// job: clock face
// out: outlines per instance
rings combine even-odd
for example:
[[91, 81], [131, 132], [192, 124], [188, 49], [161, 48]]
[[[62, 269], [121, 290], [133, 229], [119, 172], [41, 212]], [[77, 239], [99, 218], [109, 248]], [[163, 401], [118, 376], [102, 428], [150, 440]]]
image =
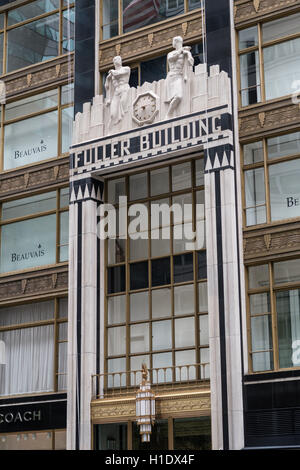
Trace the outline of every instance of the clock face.
[[136, 102], [135, 102], [133, 110], [133, 114], [138, 123], [142, 123], [149, 122], [154, 116], [156, 112], [156, 98], [149, 93], [146, 93], [137, 98]]

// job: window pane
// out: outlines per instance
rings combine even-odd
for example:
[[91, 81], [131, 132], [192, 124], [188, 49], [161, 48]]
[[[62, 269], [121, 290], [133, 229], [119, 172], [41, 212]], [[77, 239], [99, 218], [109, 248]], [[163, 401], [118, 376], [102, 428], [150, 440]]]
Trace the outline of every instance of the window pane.
[[125, 184], [125, 178], [119, 178], [121, 179], [110, 180], [108, 183], [108, 202], [113, 204], [114, 203], [119, 203], [119, 197], [123, 195], [126, 195]]
[[175, 191], [187, 188], [191, 188], [191, 166], [190, 162], [189, 162], [178, 165], [176, 165], [172, 166], [172, 190]]
[[300, 194], [299, 189], [300, 167], [300, 160], [294, 160], [269, 166], [270, 204], [271, 202], [271, 219], [272, 221], [295, 217], [299, 217], [300, 213]]
[[283, 157], [300, 153], [300, 131], [295, 133], [289, 134], [268, 139], [267, 141], [268, 159], [271, 159]]
[[169, 192], [169, 171], [168, 167], [160, 169], [150, 171], [151, 192], [151, 196], [153, 196]]
[[252, 364], [253, 372], [265, 371], [266, 370], [271, 370], [274, 368], [273, 361], [273, 353], [271, 352], [261, 352], [257, 353], [253, 353], [252, 356]]
[[0, 310], [0, 325], [1, 327], [13, 325], [20, 325], [22, 324], [38, 322], [46, 320], [54, 319], [54, 301], [45, 301], [43, 302], [38, 302], [16, 306], [10, 307], [2, 307]]
[[152, 322], [152, 348], [154, 351], [168, 349], [172, 348], [172, 327], [171, 320], [166, 320], [162, 321]]
[[120, 296], [108, 297], [108, 324], [110, 325], [120, 323], [125, 323], [126, 319], [126, 298], [125, 294]]
[[165, 288], [163, 289], [156, 289], [152, 291], [152, 318], [156, 318], [165, 317], [171, 316], [171, 289], [169, 288]]
[[[140, 238], [134, 239], [130, 238], [129, 242], [130, 246], [130, 260], [133, 261], [148, 258], [148, 239]], [[148, 231], [145, 235], [148, 237]]]
[[135, 450], [142, 451], [168, 449], [168, 420], [159, 420], [155, 419], [155, 424], [152, 428], [151, 435], [151, 442], [142, 442], [141, 439], [140, 430], [139, 426], [135, 423], [133, 423], [133, 442], [132, 449]]
[[254, 51], [246, 54], [241, 55], [240, 60], [240, 71], [241, 89], [241, 93], [242, 105], [245, 106], [253, 104], [261, 101], [260, 90], [260, 83], [259, 60], [259, 56], [258, 51]]
[[256, 142], [248, 144], [243, 146], [244, 162], [245, 165], [257, 163], [258, 162], [262, 162], [264, 158], [263, 151], [263, 141], [258, 141], [260, 142]]
[[153, 354], [153, 368], [157, 370], [153, 370], [153, 377], [152, 382], [155, 383], [163, 383], [167, 382], [172, 381], [172, 354], [173, 353], [169, 352], [167, 353]]
[[135, 321], [147, 320], [149, 317], [149, 298], [148, 300], [149, 295], [148, 292], [140, 292], [142, 293], [131, 294], [130, 297], [130, 319], [132, 322]]
[[99, 431], [96, 435], [98, 436], [95, 447], [96, 450], [127, 450], [127, 423], [111, 423], [107, 424], [96, 425]]
[[102, 22], [103, 28], [102, 32], [103, 36], [103, 39], [107, 39], [114, 36], [118, 35], [118, 0], [103, 0], [102, 5], [103, 5], [102, 10]]
[[195, 326], [193, 316], [188, 318], [181, 318], [175, 320], [175, 347], [180, 348], [194, 346], [195, 342]]
[[20, 100], [10, 103], [6, 104], [5, 109], [5, 120], [13, 119], [29, 114], [45, 110], [48, 108], [56, 107], [58, 103], [58, 96], [57, 89], [55, 89], [36, 95]]
[[44, 114], [11, 124], [5, 125], [4, 158], [4, 169], [10, 169], [25, 165], [34, 163], [57, 156], [57, 137], [58, 111]]
[[208, 315], [200, 315], [199, 318], [199, 332], [200, 346], [204, 346], [209, 344], [209, 330], [208, 319]]
[[181, 315], [190, 314], [194, 313], [194, 287], [193, 283], [188, 285], [178, 286], [174, 288], [174, 315]]
[[198, 280], [205, 279], [207, 278], [207, 266], [206, 255], [206, 251], [200, 251], [197, 253], [198, 265]]
[[210, 351], [208, 347], [200, 348], [200, 354], [201, 374], [201, 378], [204, 379], [209, 379], [210, 377]]
[[200, 282], [202, 283], [198, 283], [198, 311], [202, 313], [203, 312], [207, 312], [208, 310], [208, 300], [207, 283], [205, 282]]
[[8, 11], [8, 24], [9, 26], [17, 23], [52, 11], [59, 8], [59, 0], [38, 0], [22, 6], [18, 8]]
[[148, 286], [148, 263], [147, 261], [145, 262], [135, 263], [130, 265], [130, 289], [134, 290], [136, 289], [140, 289], [147, 288]]
[[241, 91], [245, 90], [245, 93], [242, 92], [243, 104], [244, 105], [255, 103], [259, 100], [258, 92], [260, 83], [259, 64], [259, 58], [258, 51], [254, 51], [240, 56], [240, 65]]
[[54, 325], [43, 326], [0, 332], [0, 341], [4, 341], [6, 348], [6, 366], [0, 370], [0, 395], [10, 395], [35, 392], [46, 392], [53, 391], [54, 353]]
[[115, 264], [120, 263], [125, 261], [125, 257], [126, 241], [125, 239], [108, 239], [107, 243], [108, 249], [108, 264]]
[[149, 351], [149, 324], [147, 323], [142, 323], [144, 324], [139, 324], [131, 325], [130, 328], [130, 352], [133, 353], [138, 353], [145, 352]]
[[67, 318], [68, 316], [68, 298], [66, 297], [64, 298], [60, 298], [59, 301], [59, 306], [58, 317], [61, 318]]
[[269, 293], [264, 293], [260, 294], [256, 294], [250, 295], [250, 312], [252, 315], [270, 312], [270, 298]]
[[188, 254], [184, 255], [178, 255], [174, 256], [173, 260], [174, 262], [174, 283], [184, 282], [193, 280], [193, 255], [191, 254]]
[[119, 355], [127, 353], [126, 352], [126, 327], [124, 326], [120, 327], [108, 328], [108, 335], [107, 339], [108, 343], [108, 347], [107, 351], [109, 356]]
[[5, 14], [3, 13], [1, 14], [0, 15], [0, 29], [3, 29], [4, 27], [4, 22]]
[[248, 268], [248, 272], [249, 288], [252, 289], [260, 288], [269, 286], [269, 269], [267, 264], [263, 265], [255, 266]]
[[[251, 330], [252, 350], [253, 352], [258, 351], [262, 351], [272, 349], [272, 334], [271, 315], [262, 315], [264, 316], [251, 317]], [[266, 364], [266, 371], [269, 367], [269, 364]]]
[[265, 193], [265, 189], [264, 168], [257, 168], [259, 169], [245, 171], [244, 175], [245, 181], [245, 192], [246, 214], [246, 220], [247, 226], [254, 225], [266, 222]]
[[67, 349], [68, 345], [67, 342], [63, 342], [58, 344], [58, 373], [61, 374], [66, 374], [67, 372]]
[[184, 224], [178, 224], [173, 227], [173, 252], [176, 253], [182, 253], [182, 252], [190, 250], [190, 245], [188, 244], [195, 242], [195, 234], [193, 230], [193, 224], [191, 223], [186, 223]]
[[140, 65], [141, 75], [141, 84], [147, 81], [147, 82], [151, 83], [155, 81], [159, 81], [161, 79], [165, 78], [167, 73], [166, 66], [166, 56], [162, 56], [157, 58], [143, 62], [142, 61]]
[[74, 109], [73, 107], [69, 107], [61, 110], [61, 140], [62, 138], [61, 145], [61, 153], [64, 153], [69, 152], [69, 149], [71, 145], [72, 137], [72, 129], [74, 114]]
[[[151, 257], [159, 257], [167, 255], [171, 254], [170, 253], [170, 228], [168, 227], [169, 228], [160, 229], [156, 229], [150, 233], [151, 237]], [[167, 235], [167, 230], [169, 231], [169, 235], [167, 239], [163, 238]]]
[[300, 54], [300, 38], [285, 42], [264, 49], [264, 67], [265, 81], [266, 99], [268, 100], [291, 94], [296, 90], [293, 87], [294, 81], [299, 80], [300, 70], [300, 62], [299, 58]]
[[75, 26], [75, 10], [76, 9], [72, 8], [64, 11], [63, 13], [62, 36], [62, 53], [64, 54], [70, 52], [74, 50], [74, 42], [75, 36], [74, 38]]
[[69, 241], [69, 212], [68, 211], [60, 213], [60, 239], [59, 258], [60, 262], [66, 261], [68, 260], [69, 250], [69, 245], [68, 247]]
[[54, 58], [58, 55], [59, 33], [59, 14], [55, 14], [48, 17], [40, 19], [14, 29], [7, 32], [7, 72], [28, 66], [32, 64]]
[[278, 335], [279, 357], [280, 368], [300, 366], [300, 294], [300, 290], [289, 290], [276, 293], [277, 320], [278, 324]]
[[188, 5], [189, 11], [197, 8], [201, 8], [201, 1], [197, 0], [189, 0]]
[[300, 259], [294, 259], [292, 260], [285, 261], [274, 263], [274, 280], [276, 284], [280, 284], [290, 282], [300, 282]]
[[195, 363], [195, 350], [188, 350], [186, 351], [181, 351], [175, 352], [176, 375], [176, 381], [195, 380], [196, 376], [196, 369], [194, 365]]
[[161, 285], [170, 284], [171, 280], [170, 271], [170, 258], [168, 257], [169, 258], [165, 258], [153, 260], [152, 259], [151, 266], [152, 282], [152, 286], [157, 286]]
[[7, 220], [24, 216], [37, 213], [48, 211], [56, 209], [56, 192], [51, 192], [47, 193], [41, 194], [38, 195], [19, 199], [2, 204], [2, 220]]
[[157, 0], [147, 2], [127, 0], [123, 0], [123, 32], [125, 33], [168, 18], [180, 14], [184, 12], [184, 0], [162, 0], [161, 2]]
[[200, 186], [204, 185], [204, 160], [203, 158], [199, 160], [196, 160], [195, 162], [195, 166], [196, 176], [195, 174], [196, 182], [196, 186]]
[[115, 387], [124, 386], [126, 383], [126, 359], [124, 358], [118, 358], [114, 359], [111, 359], [107, 361], [108, 373], [110, 374], [108, 377], [108, 387]]
[[266, 42], [275, 40], [288, 35], [297, 34], [300, 32], [300, 26], [299, 28], [300, 20], [300, 13], [299, 13], [285, 17], [269, 22], [267, 22], [262, 25], [263, 41]]
[[59, 341], [67, 341], [68, 337], [68, 323], [66, 322], [62, 323], [59, 323], [58, 325], [59, 329], [59, 333], [58, 337]]
[[46, 265], [55, 263], [56, 257], [56, 214], [23, 221], [22, 221], [3, 226], [1, 232], [1, 259], [0, 264], [2, 273], [12, 271]]
[[211, 430], [210, 417], [206, 416], [196, 418], [192, 418], [174, 419], [174, 449], [187, 450], [211, 450]]
[[129, 177], [130, 199], [131, 200], [135, 200], [139, 199], [146, 198], [148, 194], [147, 173], [140, 173], [130, 176]]
[[125, 291], [125, 266], [123, 266], [125, 265], [108, 268], [107, 273], [108, 271], [108, 293], [115, 293]]
[[4, 36], [2, 32], [0, 35], [0, 75], [2, 75], [3, 71], [3, 52]]
[[245, 49], [250, 47], [257, 46], [258, 44], [258, 31], [257, 26], [255, 26], [239, 31], [239, 50]]
[[193, 217], [192, 212], [192, 194], [190, 193], [185, 193], [187, 194], [182, 194], [175, 196], [172, 197], [172, 205], [178, 205], [178, 210], [176, 210], [172, 212], [173, 216], [173, 223], [182, 223], [183, 221], [188, 222], [192, 222]]
[[62, 105], [66, 104], [71, 103], [74, 101], [74, 83], [70, 83], [61, 87], [61, 103]]
[[60, 190], [60, 208], [68, 207], [69, 205], [69, 187], [68, 187]]

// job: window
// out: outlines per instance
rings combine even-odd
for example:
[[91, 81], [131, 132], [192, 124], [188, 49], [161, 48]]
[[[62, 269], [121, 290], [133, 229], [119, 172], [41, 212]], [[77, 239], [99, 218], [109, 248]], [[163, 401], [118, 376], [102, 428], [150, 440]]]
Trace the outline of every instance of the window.
[[[106, 183], [106, 200], [116, 208], [116, 220], [119, 231], [114, 239], [106, 239], [107, 265], [107, 291], [106, 304], [107, 326], [107, 373], [114, 375], [115, 382], [110, 382], [110, 385], [124, 385], [125, 375], [121, 378], [114, 373], [129, 371], [139, 371], [144, 361], [151, 370], [167, 367], [167, 381], [172, 379], [177, 381], [200, 378], [205, 379], [209, 377], [208, 321], [206, 268], [203, 169], [203, 159], [199, 159], [153, 169], [110, 180]], [[128, 196], [128, 239], [118, 216], [125, 211], [117, 202], [120, 195]], [[136, 202], [142, 213], [152, 214], [148, 225], [134, 225]], [[188, 247], [189, 234], [197, 225], [198, 241], [197, 249]], [[162, 378], [157, 370], [154, 382], [160, 382]], [[201, 368], [188, 368], [188, 365], [201, 364]], [[154, 216], [154, 207], [160, 208]], [[135, 378], [133, 373], [130, 378], [134, 382]]]
[[40, 62], [57, 57], [59, 55], [73, 51], [74, 47], [75, 10], [66, 4], [61, 0], [38, 0], [7, 11], [1, 15], [0, 28], [0, 70], [1, 74], [10, 72]]
[[67, 298], [55, 298], [57, 299], [9, 307], [1, 307], [0, 312], [0, 340], [4, 342], [6, 354], [6, 363], [0, 367], [0, 395], [4, 396], [29, 393], [44, 392], [50, 392], [66, 390], [67, 356]]
[[249, 348], [250, 362], [253, 372], [291, 368], [300, 366], [300, 259], [292, 259], [285, 261], [281, 261], [250, 267], [248, 269], [249, 316], [248, 318], [250, 331], [249, 342]]
[[69, 189], [66, 188], [55, 191], [41, 194], [2, 203], [1, 226], [1, 248], [0, 271], [2, 273], [53, 264], [58, 262], [67, 261], [68, 257], [68, 197]]
[[300, 217], [300, 192], [298, 183], [300, 175], [300, 132], [293, 133], [265, 139], [261, 141], [251, 143], [243, 146], [244, 180], [245, 193], [244, 200], [245, 225], [249, 226], [273, 222], [280, 220], [291, 218]]
[[[146, 81], [150, 83], [154, 81], [158, 81], [162, 79], [166, 78], [167, 72], [167, 54], [153, 58], [146, 61], [142, 61], [137, 63], [130, 64], [131, 71], [129, 83], [130, 86], [133, 87], [141, 86]], [[194, 60], [194, 66], [198, 65], [199, 63], [203, 63], [203, 52], [202, 43], [198, 43], [191, 46], [191, 52], [193, 56]], [[107, 71], [102, 74], [102, 93], [105, 94], [105, 86], [104, 86], [107, 74]]]
[[101, 25], [102, 37], [103, 40], [144, 27], [145, 26], [158, 22], [197, 8], [201, 8], [201, 1], [197, 0], [121, 0], [102, 0], [101, 11], [102, 15], [100, 15], [102, 19]]
[[66, 430], [60, 429], [59, 430], [45, 431], [0, 434], [0, 450], [66, 450]]
[[243, 30], [239, 31], [240, 80], [241, 90], [241, 102], [242, 106], [248, 106], [262, 101], [269, 100], [292, 94], [295, 91], [294, 82], [299, 79], [300, 69], [300, 61], [299, 57], [300, 49], [300, 12], [296, 14], [269, 22], [256, 25]]
[[2, 111], [4, 131], [3, 160], [3, 169], [7, 170], [30, 164], [36, 163], [46, 159], [52, 158], [68, 153], [71, 142], [71, 137], [73, 117], [73, 84], [67, 84], [55, 89], [50, 90], [33, 96], [16, 101], [8, 103], [4, 106]]

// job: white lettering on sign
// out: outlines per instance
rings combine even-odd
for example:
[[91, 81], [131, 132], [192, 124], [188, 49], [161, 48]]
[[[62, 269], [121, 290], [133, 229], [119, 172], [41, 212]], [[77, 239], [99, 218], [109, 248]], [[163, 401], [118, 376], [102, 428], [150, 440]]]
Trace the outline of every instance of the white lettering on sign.
[[19, 423], [33, 421], [41, 421], [41, 410], [35, 410], [33, 411], [29, 411], [19, 412], [21, 411], [16, 412], [0, 413], [0, 424], [7, 423], [5, 424]]

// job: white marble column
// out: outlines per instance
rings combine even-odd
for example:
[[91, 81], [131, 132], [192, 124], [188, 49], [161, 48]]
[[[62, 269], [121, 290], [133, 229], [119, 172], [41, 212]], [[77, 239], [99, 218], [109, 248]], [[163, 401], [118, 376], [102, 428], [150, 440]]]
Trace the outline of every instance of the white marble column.
[[99, 309], [99, 254], [97, 248], [98, 243], [97, 234], [97, 209], [101, 196], [101, 182], [85, 175], [83, 179], [71, 184], [70, 213], [70, 229], [69, 310], [68, 365], [68, 396], [67, 419], [67, 449], [76, 449], [87, 450], [91, 449], [91, 433], [90, 404], [92, 396], [91, 383], [92, 375], [98, 372], [99, 351], [97, 349], [97, 324], [100, 320]]
[[205, 183], [207, 256], [208, 296], [211, 381], [212, 437], [213, 449], [240, 449], [244, 447], [242, 384], [242, 353], [241, 338], [242, 334], [241, 315], [241, 305], [240, 256], [239, 229], [236, 209], [237, 205], [233, 146], [230, 139], [226, 139], [222, 146], [206, 148]]

